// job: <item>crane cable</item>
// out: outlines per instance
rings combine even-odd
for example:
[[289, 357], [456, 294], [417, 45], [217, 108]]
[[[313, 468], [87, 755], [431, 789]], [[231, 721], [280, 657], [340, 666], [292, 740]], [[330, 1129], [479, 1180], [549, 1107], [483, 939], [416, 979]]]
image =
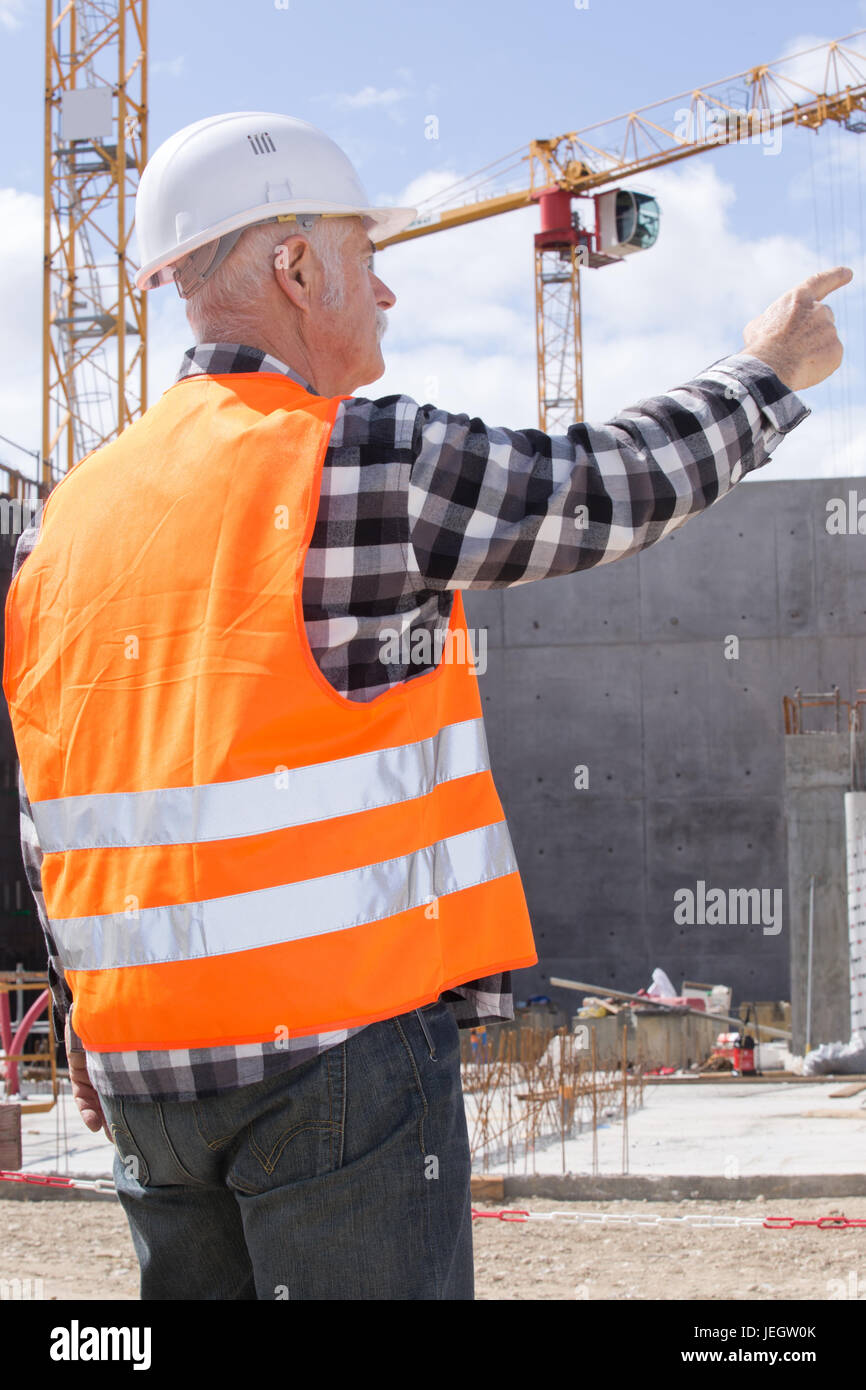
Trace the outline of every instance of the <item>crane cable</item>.
[[[809, 147], [812, 202], [814, 227], [814, 249], [816, 260], [816, 267], [823, 265], [822, 240], [818, 214], [818, 200], [814, 143], [810, 140]], [[833, 403], [833, 394], [832, 377], [827, 382], [829, 405], [827, 413], [827, 420], [830, 439], [830, 468], [823, 472], [819, 464], [818, 476], [831, 476], [834, 471], [837, 454], [835, 432], [835, 415]], [[820, 137], [820, 127], [814, 130], [816, 142]], [[833, 220], [833, 211], [831, 205], [831, 221]], [[833, 179], [831, 182], [831, 204]]]
[[[866, 228], [864, 226], [863, 191], [863, 141], [866, 136], [866, 132], [857, 132], [857, 179], [858, 201], [858, 225], [859, 237], [857, 250], [862, 263], [863, 250], [866, 245]], [[863, 354], [860, 365], [860, 376], [866, 368], [866, 288], [862, 284], [859, 289], [860, 312], [862, 336], [861, 350]]]
[[[841, 124], [836, 124], [837, 158], [835, 162], [837, 171], [836, 181], [839, 192], [839, 218], [835, 228], [834, 248], [835, 264], [843, 264], [848, 258], [850, 234], [853, 229], [853, 220], [846, 215], [846, 186], [848, 181], [845, 177], [846, 163], [850, 164], [847, 155], [846, 137], [851, 132], [844, 132]], [[845, 450], [845, 470], [850, 473], [853, 451], [853, 422], [849, 362], [844, 360], [840, 370], [839, 387], [843, 403], [843, 430]], [[844, 344], [850, 345], [849, 294], [842, 293], [839, 307], [841, 311], [842, 329], [841, 337]]]

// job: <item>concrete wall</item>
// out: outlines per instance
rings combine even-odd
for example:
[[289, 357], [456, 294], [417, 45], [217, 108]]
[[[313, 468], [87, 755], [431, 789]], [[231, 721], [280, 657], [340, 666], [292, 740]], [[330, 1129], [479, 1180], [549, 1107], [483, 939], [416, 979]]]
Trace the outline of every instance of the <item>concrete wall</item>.
[[[863, 537], [827, 533], [827, 501], [857, 488], [858, 478], [790, 482], [746, 481], [708, 511], [641, 555], [587, 572], [503, 591], [472, 592], [464, 596], [469, 624], [488, 627], [488, 670], [480, 679], [493, 765], [524, 877], [540, 958], [539, 966], [516, 977], [520, 995], [545, 992], [570, 1009], [576, 997], [549, 987], [551, 974], [634, 991], [649, 984], [653, 966], [662, 966], [678, 988], [683, 979], [731, 984], [735, 1000], [790, 998], [791, 913], [788, 892], [783, 694], [840, 687], [844, 699], [866, 683], [866, 542]], [[766, 934], [762, 923], [685, 925], [674, 922], [674, 890], [695, 887], [699, 879], [709, 888], [781, 890], [784, 917], [779, 935]], [[844, 867], [844, 824], [827, 837]], [[588, 765], [589, 789], [574, 790], [573, 767]], [[739, 638], [739, 659], [725, 659], [725, 638]]]

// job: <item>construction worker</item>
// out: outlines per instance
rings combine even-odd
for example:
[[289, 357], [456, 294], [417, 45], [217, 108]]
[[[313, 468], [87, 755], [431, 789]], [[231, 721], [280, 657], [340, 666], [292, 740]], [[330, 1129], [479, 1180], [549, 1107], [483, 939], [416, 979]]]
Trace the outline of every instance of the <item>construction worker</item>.
[[[372, 207], [346, 155], [318, 128], [278, 113], [233, 113], [197, 122], [165, 141], [144, 170], [138, 194], [139, 287], [178, 286], [195, 339], [171, 388], [115, 440], [80, 460], [49, 497], [38, 526], [21, 537], [7, 606], [4, 681], [21, 766], [24, 851], [46, 934], [57, 1029], [64, 1028], [75, 1100], [88, 1126], [113, 1138], [115, 1179], [141, 1266], [143, 1299], [472, 1299], [470, 1154], [459, 1072], [459, 1032], [512, 1016], [511, 971], [537, 961], [520, 875], [490, 768], [462, 589], [508, 587], [625, 558], [662, 539], [731, 490], [809, 413], [794, 393], [832, 374], [843, 355], [824, 296], [851, 278], [844, 267], [813, 276], [747, 325], [743, 348], [673, 389], [596, 426], [577, 423], [561, 436], [491, 427], [400, 395], [374, 399], [353, 394], [382, 375], [381, 333], [396, 297], [374, 271], [374, 244], [408, 225], [416, 210]], [[448, 631], [459, 658], [431, 657], [431, 640]]]

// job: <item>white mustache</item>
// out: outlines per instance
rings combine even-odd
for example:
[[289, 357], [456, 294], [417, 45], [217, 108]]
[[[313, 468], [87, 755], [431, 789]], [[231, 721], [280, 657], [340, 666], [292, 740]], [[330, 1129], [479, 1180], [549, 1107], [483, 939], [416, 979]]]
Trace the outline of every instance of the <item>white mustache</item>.
[[376, 321], [377, 341], [381, 341], [387, 329], [388, 323], [385, 311], [380, 308], [376, 308]]

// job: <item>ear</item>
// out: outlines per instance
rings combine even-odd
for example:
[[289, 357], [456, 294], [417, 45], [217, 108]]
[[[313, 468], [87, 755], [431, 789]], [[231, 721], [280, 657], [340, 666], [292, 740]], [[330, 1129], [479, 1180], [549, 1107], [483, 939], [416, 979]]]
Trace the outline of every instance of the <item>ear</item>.
[[277, 283], [282, 291], [298, 309], [308, 313], [310, 308], [312, 281], [313, 258], [309, 242], [301, 235], [291, 235], [278, 246], [274, 254], [274, 272]]

